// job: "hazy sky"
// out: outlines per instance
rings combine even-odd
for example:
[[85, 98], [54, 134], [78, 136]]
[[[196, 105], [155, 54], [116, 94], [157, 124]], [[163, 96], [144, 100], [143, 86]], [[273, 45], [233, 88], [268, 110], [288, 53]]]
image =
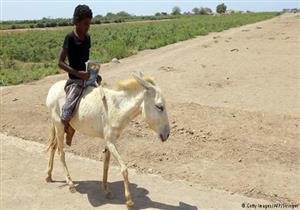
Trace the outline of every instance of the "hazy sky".
[[200, 0], [196, 1], [184, 0], [112, 0], [91, 0], [87, 1], [65, 0], [1, 0], [1, 9], [0, 14], [2, 20], [39, 19], [43, 17], [52, 17], [50, 18], [62, 17], [71, 18], [76, 5], [81, 4], [85, 4], [89, 5], [95, 15], [99, 14], [104, 15], [108, 12], [112, 12], [125, 11], [131, 14], [140, 15], [151, 15], [159, 11], [163, 11], [170, 12], [174, 6], [179, 6], [183, 11], [190, 11], [195, 7], [209, 7], [215, 10], [216, 5], [220, 3], [225, 3], [228, 9], [240, 10], [263, 11], [280, 11], [284, 8], [300, 8], [300, 0], [226, 0], [222, 1], [212, 0]]

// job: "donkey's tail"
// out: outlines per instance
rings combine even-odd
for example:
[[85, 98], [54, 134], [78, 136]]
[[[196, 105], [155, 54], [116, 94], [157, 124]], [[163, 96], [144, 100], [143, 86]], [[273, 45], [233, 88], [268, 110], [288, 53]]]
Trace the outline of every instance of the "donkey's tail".
[[56, 132], [55, 127], [53, 122], [51, 126], [50, 136], [48, 142], [49, 145], [48, 146], [46, 151], [48, 152], [50, 148], [52, 149], [57, 147]]

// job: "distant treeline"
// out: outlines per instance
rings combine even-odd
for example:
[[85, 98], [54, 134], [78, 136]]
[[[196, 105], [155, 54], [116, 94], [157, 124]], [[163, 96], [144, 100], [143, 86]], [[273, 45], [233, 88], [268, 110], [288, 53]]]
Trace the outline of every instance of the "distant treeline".
[[[177, 6], [173, 7], [171, 13], [165, 12], [158, 12], [154, 15], [146, 16], [140, 16], [132, 15], [124, 11], [121, 11], [117, 13], [108, 12], [105, 16], [100, 15], [96, 15], [92, 20], [92, 24], [99, 24], [118, 23], [134, 21], [151, 20], [173, 19], [181, 16], [202, 15], [225, 15], [237, 13], [245, 13], [245, 12], [236, 10], [227, 10], [227, 6], [223, 3], [216, 6], [215, 10], [215, 14], [212, 9], [205, 7], [195, 7], [190, 11], [186, 12], [182, 12], [180, 7]], [[71, 18], [45, 18], [45, 17], [39, 20], [27, 20], [5, 21], [0, 22], [0, 30], [7, 29], [37, 28], [53, 27], [66, 26], [72, 26], [73, 24]], [[291, 10], [291, 11], [295, 12], [295, 9]], [[245, 11], [248, 13], [252, 13], [249, 11]], [[289, 11], [288, 9], [283, 11]]]
[[[33, 28], [57, 27], [60, 26], [71, 26], [73, 25], [72, 20], [71, 18], [45, 18], [45, 17], [39, 20], [27, 20], [5, 21], [1, 21], [0, 28], [1, 29], [12, 29]], [[119, 23], [132, 21], [151, 20], [171, 19], [177, 17], [174, 15], [170, 15], [166, 13], [161, 15], [151, 16], [137, 16], [128, 14], [127, 12], [122, 11], [117, 13], [113, 13], [109, 12], [104, 16], [100, 15], [96, 15], [92, 20], [92, 24], [96, 24]]]

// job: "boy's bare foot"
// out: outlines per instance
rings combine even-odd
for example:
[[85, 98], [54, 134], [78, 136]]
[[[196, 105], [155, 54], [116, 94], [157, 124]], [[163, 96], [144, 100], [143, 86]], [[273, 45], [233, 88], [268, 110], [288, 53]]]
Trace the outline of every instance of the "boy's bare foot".
[[73, 137], [75, 132], [75, 129], [70, 125], [69, 125], [66, 132], [66, 144], [69, 146], [71, 146]]
[[70, 122], [66, 121], [62, 120], [62, 122], [64, 125], [64, 130], [66, 134], [66, 144], [69, 146], [71, 146], [72, 141], [75, 131], [69, 123]]

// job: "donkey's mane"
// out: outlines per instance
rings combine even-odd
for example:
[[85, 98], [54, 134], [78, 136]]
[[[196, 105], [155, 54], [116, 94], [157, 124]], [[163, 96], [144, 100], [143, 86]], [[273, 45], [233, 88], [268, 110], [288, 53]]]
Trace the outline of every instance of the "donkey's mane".
[[[119, 91], [132, 91], [141, 89], [143, 87], [134, 79], [126, 79], [128, 80], [123, 80], [118, 82], [113, 89]], [[143, 79], [148, 82], [152, 84], [153, 85], [155, 85], [154, 78], [149, 76], [144, 76]]]

